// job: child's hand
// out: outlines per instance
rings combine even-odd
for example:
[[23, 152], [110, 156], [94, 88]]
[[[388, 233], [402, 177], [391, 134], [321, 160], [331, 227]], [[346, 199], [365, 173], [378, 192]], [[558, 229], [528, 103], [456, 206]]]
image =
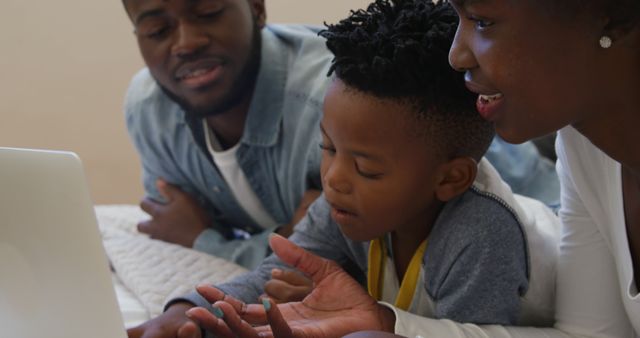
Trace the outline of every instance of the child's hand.
[[188, 303], [176, 303], [170, 307], [163, 314], [144, 323], [139, 326], [127, 330], [127, 334], [129, 338], [201, 338], [201, 330], [196, 323], [188, 318], [185, 312], [195, 306]]
[[267, 296], [277, 303], [283, 303], [300, 301], [306, 297], [313, 289], [313, 282], [309, 279], [300, 273], [295, 271], [285, 271], [278, 269], [273, 269], [271, 273], [272, 279], [266, 283], [264, 289]]

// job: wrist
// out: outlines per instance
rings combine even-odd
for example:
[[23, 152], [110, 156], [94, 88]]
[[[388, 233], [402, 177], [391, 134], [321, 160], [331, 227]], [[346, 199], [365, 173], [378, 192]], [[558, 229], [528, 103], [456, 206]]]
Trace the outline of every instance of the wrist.
[[396, 318], [395, 314], [392, 309], [384, 305], [378, 304], [379, 316], [380, 316], [381, 330], [386, 332], [393, 333], [395, 332], [395, 324]]

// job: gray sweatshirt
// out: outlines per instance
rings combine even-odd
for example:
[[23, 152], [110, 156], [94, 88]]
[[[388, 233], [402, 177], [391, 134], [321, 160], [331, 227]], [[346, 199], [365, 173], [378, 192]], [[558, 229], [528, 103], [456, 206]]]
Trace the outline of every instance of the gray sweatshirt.
[[[511, 325], [520, 322], [522, 298], [528, 291], [530, 280], [530, 272], [526, 228], [521, 222], [516, 208], [511, 207], [515, 200], [488, 162], [482, 160], [477, 181], [469, 190], [446, 204], [434, 223], [422, 261], [421, 287], [427, 292], [416, 293], [431, 298], [427, 301], [432, 305], [428, 312], [415, 314], [438, 319], [448, 319], [465, 323]], [[357, 280], [366, 285], [369, 242], [355, 242], [344, 235], [337, 224], [330, 218], [330, 207], [322, 195], [309, 209], [305, 218], [296, 226], [294, 234], [289, 238], [293, 243], [317, 255], [335, 261], [342, 266]], [[263, 292], [263, 286], [270, 278], [272, 268], [289, 269], [278, 257], [272, 254], [255, 270], [216, 287], [228, 294], [248, 303], [255, 303]], [[186, 301], [211, 309], [210, 304], [195, 292], [182, 298], [172, 300], [167, 306], [178, 301]], [[552, 317], [552, 313], [536, 313], [536, 317]], [[498, 193], [493, 189], [496, 185], [501, 188]], [[480, 182], [487, 179], [494, 182]]]

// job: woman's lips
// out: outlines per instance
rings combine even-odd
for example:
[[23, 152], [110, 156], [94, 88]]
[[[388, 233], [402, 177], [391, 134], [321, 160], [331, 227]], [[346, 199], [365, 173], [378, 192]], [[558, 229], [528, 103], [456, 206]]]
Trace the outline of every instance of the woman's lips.
[[476, 104], [476, 107], [480, 115], [485, 119], [492, 122], [496, 120], [498, 108], [502, 105], [503, 99], [503, 94], [497, 93], [498, 94], [488, 95], [479, 94]]
[[465, 74], [465, 86], [472, 92], [478, 94], [478, 97], [476, 103], [476, 107], [480, 115], [485, 119], [492, 122], [497, 118], [497, 112], [503, 101], [503, 94], [489, 87], [482, 85], [471, 80], [471, 76], [469, 74]]

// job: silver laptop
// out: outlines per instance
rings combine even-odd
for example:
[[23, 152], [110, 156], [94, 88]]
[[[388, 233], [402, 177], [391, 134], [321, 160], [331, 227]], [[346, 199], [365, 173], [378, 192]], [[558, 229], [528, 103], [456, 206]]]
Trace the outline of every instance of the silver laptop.
[[127, 337], [112, 284], [108, 263], [101, 240], [97, 223], [80, 160], [74, 153], [18, 149], [0, 148], [0, 338], [34, 338], [38, 337], [71, 338], [89, 337], [104, 338]]

